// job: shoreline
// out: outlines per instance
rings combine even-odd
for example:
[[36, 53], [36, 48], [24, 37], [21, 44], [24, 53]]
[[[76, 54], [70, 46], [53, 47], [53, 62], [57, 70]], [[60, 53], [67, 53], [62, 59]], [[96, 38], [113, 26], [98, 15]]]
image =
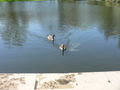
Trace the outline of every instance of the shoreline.
[[6, 74], [2, 73], [0, 75], [0, 90], [33, 90], [52, 90], [50, 89], [58, 90], [62, 89], [63, 90], [120, 90], [120, 71], [109, 71], [107, 72], [87, 72], [69, 73], [22, 73], [16, 74], [18, 73], [10, 73]]

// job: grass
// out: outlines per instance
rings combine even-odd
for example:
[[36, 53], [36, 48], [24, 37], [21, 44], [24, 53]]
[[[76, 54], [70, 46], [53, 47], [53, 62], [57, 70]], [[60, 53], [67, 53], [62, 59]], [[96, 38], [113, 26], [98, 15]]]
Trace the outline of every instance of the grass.
[[10, 2], [21, 1], [46, 1], [44, 0], [0, 0], [0, 2]]

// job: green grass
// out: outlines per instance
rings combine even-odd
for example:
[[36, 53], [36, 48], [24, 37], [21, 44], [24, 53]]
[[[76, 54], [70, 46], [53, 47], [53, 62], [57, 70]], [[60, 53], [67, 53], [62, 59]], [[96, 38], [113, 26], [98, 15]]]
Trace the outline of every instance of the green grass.
[[47, 1], [45, 0], [0, 0], [0, 2], [10, 2], [21, 1]]

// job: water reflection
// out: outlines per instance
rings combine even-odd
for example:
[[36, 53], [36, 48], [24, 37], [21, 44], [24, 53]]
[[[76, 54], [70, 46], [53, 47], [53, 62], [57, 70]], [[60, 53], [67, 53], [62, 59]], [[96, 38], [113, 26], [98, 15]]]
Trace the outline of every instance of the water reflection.
[[[24, 70], [30, 72], [39, 72], [38, 68], [41, 68], [40, 71], [44, 71], [49, 72], [47, 71], [55, 72], [61, 70], [61, 72], [68, 71], [81, 70], [85, 71], [96, 70], [108, 70], [115, 69], [119, 70], [120, 61], [118, 62], [120, 57], [119, 55], [120, 51], [118, 47], [120, 48], [120, 7], [108, 7], [88, 4], [87, 2], [81, 2], [77, 1], [68, 3], [69, 2], [59, 2], [49, 1], [41, 2], [8, 2], [0, 3], [0, 49], [4, 52], [0, 54], [0, 59], [4, 59], [6, 61], [0, 61], [0, 72], [5, 71], [3, 70], [14, 72], [19, 71], [24, 72]], [[56, 36], [53, 42], [47, 40], [48, 34], [55, 34]], [[67, 48], [67, 50], [63, 52], [59, 51], [59, 47], [63, 42]], [[4, 69], [1, 65], [7, 65], [10, 67]], [[9, 49], [10, 47], [14, 47], [14, 49]], [[14, 62], [15, 66], [11, 66]], [[46, 64], [48, 67], [44, 68]], [[73, 68], [67, 68], [67, 66]], [[13, 68], [17, 68], [14, 71]], [[8, 46], [8, 48], [3, 46]], [[55, 65], [57, 67], [54, 69]], [[60, 69], [64, 67], [65, 69]], [[23, 68], [20, 66], [24, 66]], [[7, 54], [8, 58], [6, 56]], [[69, 64], [68, 61], [66, 61], [69, 60]], [[63, 67], [60, 66], [63, 65]]]
[[[120, 29], [119, 31], [120, 26], [119, 23], [120, 23], [119, 19], [120, 13], [119, 8], [107, 7], [106, 8], [97, 6], [92, 6], [94, 7], [88, 6], [90, 5], [84, 6], [87, 4], [79, 4], [78, 2], [70, 3], [66, 3], [60, 2], [56, 4], [53, 5], [55, 6], [50, 6], [50, 8], [47, 7], [42, 5], [41, 8], [46, 8], [43, 10], [38, 10], [35, 12], [34, 13], [34, 9], [38, 8], [41, 6], [35, 6], [43, 3], [36, 4], [38, 3], [33, 2], [35, 3], [31, 3], [31, 4], [33, 8], [32, 10], [28, 9], [28, 3], [20, 3], [20, 5], [17, 3], [1, 3], [1, 7], [3, 7], [0, 9], [1, 13], [2, 11], [0, 19], [1, 23], [4, 22], [4, 28], [1, 28], [2, 39], [6, 41], [5, 44], [8, 44], [9, 46], [14, 45], [20, 46], [24, 45], [25, 41], [26, 41], [27, 35], [26, 36], [27, 31], [32, 32], [30, 31], [38, 31], [36, 30], [31, 30], [34, 29], [44, 30], [45, 31], [40, 31], [41, 35], [41, 36], [45, 37], [48, 33], [56, 33], [65, 34], [62, 36], [64, 36], [68, 33], [67, 39], [72, 36], [68, 34], [71, 32], [71, 29], [75, 30], [77, 26], [79, 29], [80, 30], [88, 30], [94, 26], [95, 27], [96, 27], [103, 32], [107, 40], [110, 36], [117, 35], [118, 35], [118, 44], [119, 42], [119, 37]], [[53, 12], [47, 11], [49, 10], [53, 10], [51, 9], [55, 8]], [[23, 6], [20, 8], [21, 4]], [[37, 32], [35, 32], [36, 35]], [[96, 7], [97, 9], [94, 8]], [[51, 18], [48, 17], [50, 17], [51, 15]], [[48, 15], [49, 12], [49, 16]]]
[[[17, 13], [16, 6], [16, 4], [14, 3], [6, 3], [4, 8], [2, 9], [4, 10], [0, 10], [4, 13], [0, 13], [4, 15], [4, 16], [1, 15], [2, 20], [0, 20], [1, 22], [5, 22], [2, 24], [4, 24], [4, 28], [2, 28], [1, 36], [2, 38], [5, 42], [5, 44], [7, 44], [10, 48], [12, 45], [19, 46], [23, 46], [25, 41], [26, 41], [26, 16], [24, 12], [22, 13]], [[21, 9], [25, 7], [24, 6], [23, 4]], [[5, 12], [2, 11], [6, 10], [5, 11]]]

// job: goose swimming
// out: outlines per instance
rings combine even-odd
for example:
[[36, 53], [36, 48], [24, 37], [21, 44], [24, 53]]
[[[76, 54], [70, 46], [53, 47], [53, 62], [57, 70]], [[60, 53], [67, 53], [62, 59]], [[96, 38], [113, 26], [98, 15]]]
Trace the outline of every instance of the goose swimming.
[[48, 35], [47, 39], [48, 37], [48, 40], [53, 41], [54, 41], [54, 39], [55, 35]]

